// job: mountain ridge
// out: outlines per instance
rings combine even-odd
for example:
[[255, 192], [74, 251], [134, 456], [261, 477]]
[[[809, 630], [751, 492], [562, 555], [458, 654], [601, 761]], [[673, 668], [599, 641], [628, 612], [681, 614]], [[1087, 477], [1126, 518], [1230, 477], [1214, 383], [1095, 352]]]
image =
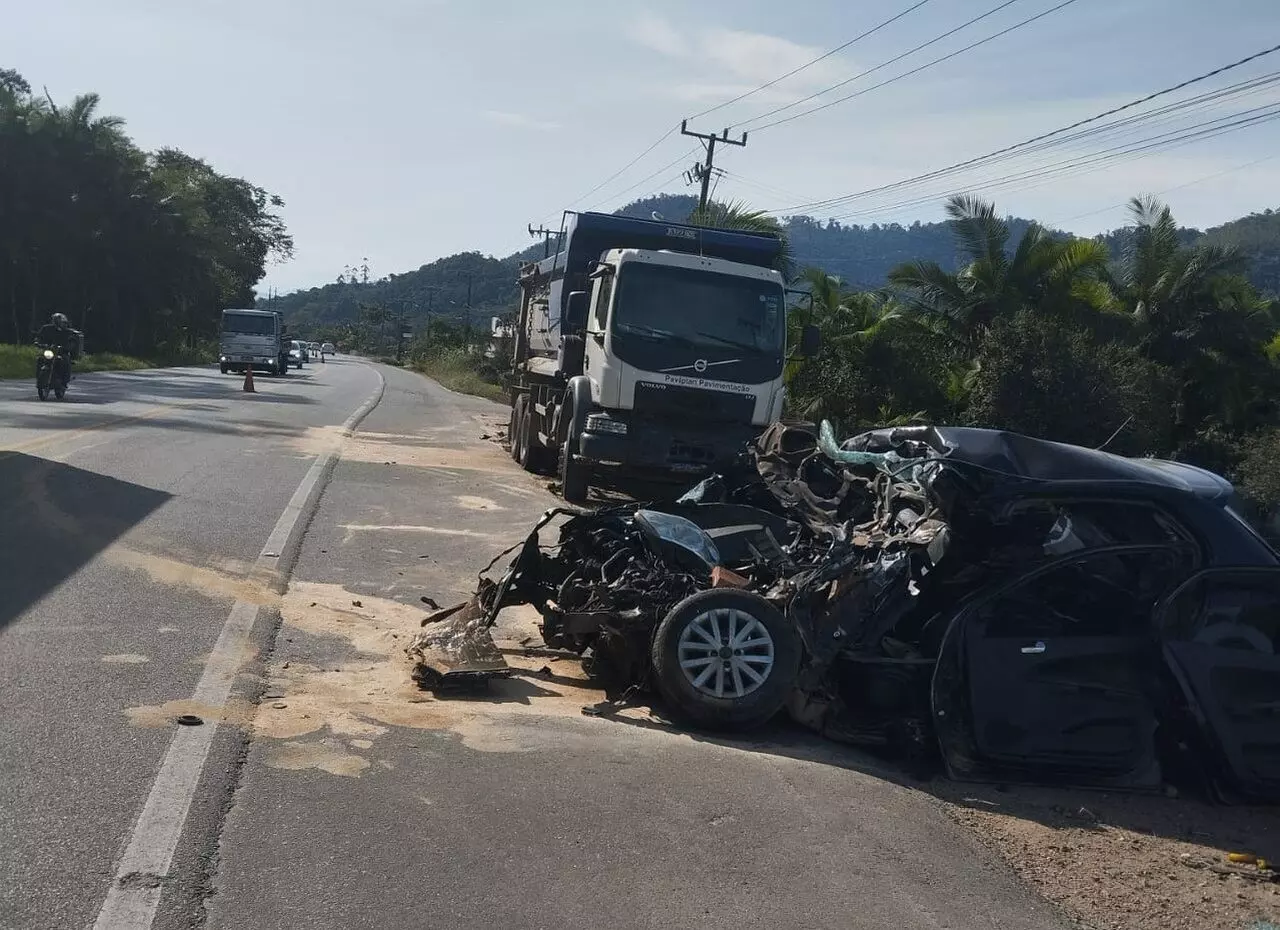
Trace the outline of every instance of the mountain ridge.
[[[422, 324], [429, 316], [465, 320], [469, 290], [471, 324], [488, 329], [486, 318], [512, 311], [518, 299], [516, 280], [520, 263], [542, 258], [543, 243], [534, 243], [525, 249], [502, 258], [471, 251], [446, 256], [412, 270], [365, 283], [344, 280], [258, 301], [258, 306], [282, 310], [295, 330], [303, 331], [321, 325], [355, 321], [362, 306], [382, 306], [413, 324]], [[782, 221], [798, 267], [818, 266], [858, 290], [882, 288], [891, 269], [907, 261], [934, 261], [951, 271], [958, 265], [958, 252], [949, 222], [932, 223], [848, 225], [795, 215]], [[1268, 208], [1206, 230], [1182, 228], [1179, 236], [1188, 244], [1203, 241], [1235, 247], [1248, 259], [1247, 278], [1269, 297], [1280, 297], [1280, 213]], [[614, 213], [648, 219], [655, 214], [674, 223], [686, 220], [698, 201], [693, 196], [661, 194], [629, 203]], [[1124, 228], [1100, 236], [1116, 256], [1124, 246]], [[1015, 243], [1033, 220], [1010, 216], [1005, 218]]]

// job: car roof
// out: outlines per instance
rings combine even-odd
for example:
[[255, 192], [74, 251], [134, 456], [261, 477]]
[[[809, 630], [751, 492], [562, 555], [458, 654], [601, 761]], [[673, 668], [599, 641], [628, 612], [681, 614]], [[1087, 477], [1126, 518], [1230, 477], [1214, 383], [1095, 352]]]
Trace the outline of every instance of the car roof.
[[1131, 458], [1099, 450], [1041, 439], [1007, 431], [981, 428], [940, 426], [895, 428], [876, 430], [854, 436], [843, 447], [870, 450], [897, 448], [901, 454], [909, 454], [899, 447], [904, 443], [923, 443], [949, 460], [1008, 475], [1035, 481], [1079, 484], [1083, 482], [1123, 482], [1144, 484], [1188, 493], [1221, 505], [1228, 503], [1234, 490], [1230, 482], [1215, 473], [1184, 463], [1152, 458]]

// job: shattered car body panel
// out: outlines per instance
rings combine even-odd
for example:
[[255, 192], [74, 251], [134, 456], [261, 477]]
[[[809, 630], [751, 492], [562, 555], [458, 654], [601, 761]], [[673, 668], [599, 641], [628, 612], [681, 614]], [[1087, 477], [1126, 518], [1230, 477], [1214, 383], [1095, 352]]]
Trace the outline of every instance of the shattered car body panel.
[[[1280, 571], [1275, 553], [1230, 510], [1231, 485], [1214, 474], [1181, 464], [1128, 458], [992, 430], [919, 426], [870, 431], [838, 445], [827, 423], [816, 434], [775, 423], [743, 457], [740, 468], [706, 479], [673, 503], [621, 506], [593, 512], [548, 511], [499, 583], [484, 582], [465, 627], [468, 636], [484, 635], [503, 606], [529, 602], [540, 612], [546, 645], [579, 653], [609, 686], [655, 689], [703, 725], [759, 723], [784, 707], [794, 720], [834, 739], [886, 749], [911, 761], [937, 758], [953, 776], [1151, 789], [1189, 769], [1205, 774], [1220, 797], [1280, 798]], [[732, 682], [750, 710], [728, 715], [725, 682]], [[538, 534], [557, 516], [565, 516], [555, 545], [545, 548]], [[501, 674], [474, 661], [455, 666], [460, 672]], [[726, 586], [741, 593], [714, 601], [702, 593]], [[803, 656], [794, 669], [788, 659], [794, 638]]]

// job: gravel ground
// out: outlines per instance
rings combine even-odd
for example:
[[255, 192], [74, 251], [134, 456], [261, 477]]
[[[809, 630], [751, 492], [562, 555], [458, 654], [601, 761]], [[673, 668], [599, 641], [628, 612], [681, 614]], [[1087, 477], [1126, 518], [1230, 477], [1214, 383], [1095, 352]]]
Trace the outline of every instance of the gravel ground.
[[1251, 853], [1275, 866], [1280, 858], [1280, 811], [1273, 809], [1211, 806], [1191, 800], [1079, 791], [1018, 787], [1006, 789], [941, 782], [930, 786], [954, 820], [971, 828], [985, 843], [999, 853], [1028, 884], [1084, 927], [1108, 930], [1270, 930], [1280, 924], [1280, 883], [1272, 871], [1227, 862], [1228, 853]]

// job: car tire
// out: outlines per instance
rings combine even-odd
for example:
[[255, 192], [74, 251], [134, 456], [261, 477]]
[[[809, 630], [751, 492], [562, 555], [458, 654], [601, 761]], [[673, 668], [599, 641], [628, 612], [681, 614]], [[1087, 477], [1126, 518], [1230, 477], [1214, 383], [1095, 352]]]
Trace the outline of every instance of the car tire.
[[[754, 593], [731, 589], [713, 589], [698, 592], [676, 605], [660, 622], [651, 644], [650, 657], [659, 691], [673, 711], [697, 726], [721, 730], [739, 730], [762, 725], [781, 710], [794, 687], [800, 670], [802, 647], [797, 631], [776, 607]], [[739, 648], [722, 642], [730, 637], [730, 626], [746, 646]], [[722, 644], [714, 648], [709, 641], [719, 631]], [[727, 656], [718, 649], [733, 648], [733, 653]], [[753, 681], [751, 675], [761, 676], [762, 681]]]

